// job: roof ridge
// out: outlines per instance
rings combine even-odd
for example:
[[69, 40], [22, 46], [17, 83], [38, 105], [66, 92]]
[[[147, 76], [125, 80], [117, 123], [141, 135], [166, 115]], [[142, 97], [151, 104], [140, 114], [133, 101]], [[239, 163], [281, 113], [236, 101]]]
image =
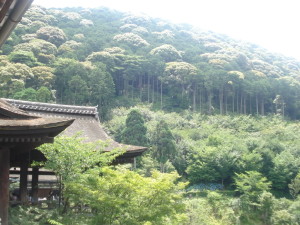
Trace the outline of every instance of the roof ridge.
[[98, 113], [97, 106], [85, 106], [69, 105], [52, 103], [48, 103], [36, 102], [20, 100], [10, 99], [3, 99], [5, 100], [11, 104], [21, 109], [26, 110], [44, 111], [49, 112], [65, 113], [76, 114], [80, 114], [97, 115]]
[[4, 99], [0, 98], [0, 115], [5, 117], [17, 119], [27, 119], [38, 118], [35, 116], [33, 116], [22, 110], [17, 107], [14, 106], [10, 104]]

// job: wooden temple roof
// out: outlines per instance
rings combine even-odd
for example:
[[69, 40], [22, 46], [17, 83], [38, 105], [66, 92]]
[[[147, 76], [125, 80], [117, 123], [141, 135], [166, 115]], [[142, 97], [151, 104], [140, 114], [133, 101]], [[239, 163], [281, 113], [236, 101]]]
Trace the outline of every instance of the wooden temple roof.
[[16, 107], [14, 107], [10, 104], [4, 100], [2, 99], [0, 99], [0, 118], [2, 119], [6, 118], [17, 119], [25, 118], [23, 119], [35, 118], [37, 117], [35, 117], [30, 115], [26, 112]]
[[0, 134], [4, 132], [14, 131], [19, 130], [19, 131], [26, 130], [33, 130], [39, 128], [51, 128], [66, 124], [70, 120], [51, 118], [34, 118], [30, 119], [17, 119], [19, 120], [13, 119], [1, 119], [0, 122]]
[[108, 146], [106, 150], [109, 151], [116, 148], [120, 148], [126, 151], [122, 157], [134, 157], [142, 154], [147, 148], [145, 147], [129, 145], [122, 144], [115, 141], [106, 133], [101, 124], [98, 116], [98, 112], [97, 107], [85, 106], [78, 106], [46, 103], [34, 102], [17, 100], [9, 99], [5, 99], [12, 105], [18, 107], [18, 108], [27, 112], [32, 116], [41, 116], [45, 118], [75, 119], [75, 121], [67, 128], [62, 132], [62, 134], [70, 136], [80, 133], [83, 138], [88, 142], [100, 141], [99, 140], [108, 142]]
[[34, 116], [18, 108], [11, 105], [4, 100], [0, 98], [0, 143], [6, 143], [39, 142], [47, 142], [51, 141], [54, 137], [72, 123], [75, 119], [57, 118], [43, 118], [38, 116]]

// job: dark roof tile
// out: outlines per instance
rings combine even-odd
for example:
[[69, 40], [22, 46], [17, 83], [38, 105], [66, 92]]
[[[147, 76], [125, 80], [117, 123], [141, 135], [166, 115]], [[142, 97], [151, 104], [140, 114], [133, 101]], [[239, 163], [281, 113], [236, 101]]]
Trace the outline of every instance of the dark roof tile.
[[147, 149], [145, 147], [128, 145], [122, 144], [115, 141], [110, 137], [107, 134], [104, 130], [99, 121], [97, 107], [85, 106], [78, 106], [55, 104], [43, 103], [6, 99], [9, 103], [21, 109], [25, 110], [31, 115], [36, 115], [41, 116], [47, 118], [53, 118], [76, 119], [67, 129], [63, 131], [63, 134], [71, 136], [76, 134], [80, 132], [82, 137], [84, 137], [87, 142], [92, 142], [101, 140], [109, 142], [107, 149], [107, 151], [111, 150], [115, 148], [120, 148], [125, 149], [127, 153], [134, 153], [143, 152]]
[[76, 106], [72, 105], [54, 104], [49, 103], [33, 102], [19, 100], [9, 99], [4, 99], [6, 100], [11, 104], [18, 107], [18, 108], [27, 110], [44, 111], [50, 112], [55, 111], [53, 112], [70, 113], [74, 114], [93, 115], [97, 116], [97, 108], [92, 106]]

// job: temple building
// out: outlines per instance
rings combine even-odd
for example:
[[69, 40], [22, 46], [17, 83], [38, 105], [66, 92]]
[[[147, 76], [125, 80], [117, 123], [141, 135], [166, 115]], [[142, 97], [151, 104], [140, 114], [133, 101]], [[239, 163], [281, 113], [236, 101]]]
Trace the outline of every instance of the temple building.
[[79, 133], [81, 137], [83, 137], [85, 142], [106, 141], [108, 146], [104, 151], [109, 151], [113, 149], [121, 149], [125, 151], [125, 153], [117, 158], [115, 163], [130, 163], [135, 164], [135, 156], [140, 156], [146, 149], [145, 147], [129, 145], [122, 144], [115, 141], [106, 133], [101, 125], [98, 115], [97, 107], [93, 106], [77, 106], [71, 105], [55, 104], [36, 102], [8, 99], [4, 99], [9, 103], [14, 106], [25, 111], [33, 116], [40, 116], [44, 118], [53, 118], [70, 119], [74, 119], [74, 122], [67, 128], [61, 133], [64, 135], [71, 136]]
[[108, 144], [104, 151], [110, 151], [117, 148], [126, 152], [117, 157], [114, 164], [127, 163], [135, 164], [135, 157], [141, 155], [147, 148], [139, 146], [125, 145], [117, 142], [108, 136], [101, 125], [99, 120], [97, 107], [78, 106], [35, 102], [7, 99], [0, 99], [0, 185], [1, 189], [0, 194], [0, 203], [5, 202], [0, 207], [0, 216], [4, 222], [7, 218], [7, 210], [9, 203], [9, 197], [8, 193], [9, 183], [9, 172], [12, 174], [18, 174], [20, 179], [20, 202], [25, 204], [28, 200], [28, 175], [31, 175], [31, 193], [33, 202], [37, 202], [39, 190], [39, 176], [44, 175], [52, 175], [51, 171], [44, 171], [36, 167], [30, 168], [33, 161], [39, 161], [46, 160], [42, 153], [35, 148], [44, 143], [52, 143], [57, 134], [71, 136], [79, 133], [83, 137], [85, 142], [104, 141]]
[[[21, 201], [26, 201], [27, 197], [27, 180], [29, 161], [27, 160], [32, 151], [37, 147], [44, 143], [49, 143], [53, 142], [55, 136], [61, 132], [72, 123], [75, 119], [57, 118], [44, 118], [37, 116], [30, 115], [26, 112], [12, 106], [0, 98], [0, 204], [0, 211], [1, 225], [8, 225], [9, 191], [9, 172], [11, 165], [21, 168], [20, 173], [20, 197]], [[32, 194], [35, 198], [37, 191], [38, 185], [38, 169], [35, 169], [33, 175]]]

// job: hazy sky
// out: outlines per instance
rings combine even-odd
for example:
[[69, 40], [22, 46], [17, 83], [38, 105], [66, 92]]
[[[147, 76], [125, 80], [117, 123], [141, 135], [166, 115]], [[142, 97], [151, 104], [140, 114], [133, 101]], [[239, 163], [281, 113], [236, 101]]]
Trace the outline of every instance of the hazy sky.
[[40, 5], [47, 7], [70, 7], [74, 6], [91, 7], [107, 6], [114, 9], [122, 11], [129, 11], [137, 13], [143, 12], [153, 17], [158, 17], [169, 20], [176, 23], [181, 22], [189, 23], [198, 27], [225, 34], [234, 38], [252, 42], [255, 43], [272, 51], [281, 53], [287, 56], [293, 56], [300, 60], [300, 1], [296, 0], [147, 0], [73, 0], [34, 0], [34, 3]]

